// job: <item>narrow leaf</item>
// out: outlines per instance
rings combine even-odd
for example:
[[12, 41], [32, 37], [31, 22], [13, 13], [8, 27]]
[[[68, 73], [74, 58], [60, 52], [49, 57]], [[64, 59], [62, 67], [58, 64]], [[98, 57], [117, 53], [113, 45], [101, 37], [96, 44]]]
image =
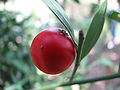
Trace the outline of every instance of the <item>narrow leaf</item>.
[[73, 30], [72, 26], [67, 16], [64, 11], [58, 3], [54, 0], [43, 0], [43, 1], [49, 8], [60, 21], [62, 23], [69, 33], [75, 44], [76, 45], [77, 45], [76, 41]]
[[77, 3], [80, 3], [80, 0], [73, 0]]
[[110, 12], [108, 13], [108, 17], [119, 22], [120, 22], [120, 13], [115, 11]]
[[81, 55], [81, 59], [82, 59], [86, 56], [96, 43], [99, 38], [102, 31], [105, 19], [105, 15], [107, 6], [107, 1], [104, 1], [102, 4], [93, 18], [93, 19], [87, 33], [84, 41], [82, 50]]

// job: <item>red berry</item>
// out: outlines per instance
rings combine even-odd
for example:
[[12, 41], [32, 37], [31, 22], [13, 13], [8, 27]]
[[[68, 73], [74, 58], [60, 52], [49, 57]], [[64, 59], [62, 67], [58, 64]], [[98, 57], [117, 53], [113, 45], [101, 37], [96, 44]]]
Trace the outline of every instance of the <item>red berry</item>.
[[56, 74], [60, 73], [64, 71], [71, 65], [74, 60], [75, 56], [75, 48], [73, 43], [70, 37], [68, 37], [68, 35], [60, 28], [50, 28], [45, 30], [44, 30], [37, 35], [34, 39], [31, 46], [31, 54], [33, 61], [37, 68], [44, 72], [44, 73], [51, 74]]

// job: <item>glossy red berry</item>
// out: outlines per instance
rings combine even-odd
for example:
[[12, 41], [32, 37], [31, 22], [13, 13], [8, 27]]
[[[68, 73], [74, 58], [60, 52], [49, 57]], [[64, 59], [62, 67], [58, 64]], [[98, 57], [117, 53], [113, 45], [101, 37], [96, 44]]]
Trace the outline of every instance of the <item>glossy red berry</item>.
[[75, 56], [75, 51], [76, 53], [74, 45], [70, 37], [68, 37], [67, 33], [63, 30], [60, 28], [50, 28], [45, 30], [44, 30], [37, 35], [34, 39], [32, 43], [31, 48], [30, 50], [33, 61], [37, 68], [45, 73], [50, 74], [56, 74], [60, 73], [64, 71], [71, 65], [74, 60]]

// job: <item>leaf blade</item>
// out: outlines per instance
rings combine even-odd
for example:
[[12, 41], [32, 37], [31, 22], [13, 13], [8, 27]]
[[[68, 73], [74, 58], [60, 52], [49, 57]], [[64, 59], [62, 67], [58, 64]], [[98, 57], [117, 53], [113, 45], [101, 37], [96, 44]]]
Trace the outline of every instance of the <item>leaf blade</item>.
[[119, 22], [120, 22], [120, 13], [115, 11], [110, 12], [108, 13], [108, 17]]
[[105, 19], [106, 10], [107, 6], [107, 1], [104, 1], [95, 15], [89, 28], [86, 36], [84, 41], [81, 53], [81, 59], [82, 59], [86, 56], [96, 43], [99, 38], [102, 31]]
[[69, 20], [63, 9], [61, 7], [55, 0], [42, 0], [54, 14], [60, 21], [62, 23], [69, 33], [71, 37], [75, 44], [76, 46], [77, 44], [74, 34], [73, 30], [72, 25]]

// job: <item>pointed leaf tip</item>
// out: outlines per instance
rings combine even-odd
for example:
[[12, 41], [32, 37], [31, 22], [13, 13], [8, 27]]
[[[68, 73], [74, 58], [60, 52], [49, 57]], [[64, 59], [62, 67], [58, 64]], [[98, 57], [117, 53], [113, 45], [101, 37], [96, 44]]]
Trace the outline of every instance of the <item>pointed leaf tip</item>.
[[82, 59], [86, 56], [96, 43], [100, 36], [102, 31], [105, 19], [105, 15], [107, 6], [107, 1], [104, 1], [100, 6], [98, 10], [93, 18], [93, 19], [87, 33], [84, 41], [82, 50], [81, 55], [81, 59]]

